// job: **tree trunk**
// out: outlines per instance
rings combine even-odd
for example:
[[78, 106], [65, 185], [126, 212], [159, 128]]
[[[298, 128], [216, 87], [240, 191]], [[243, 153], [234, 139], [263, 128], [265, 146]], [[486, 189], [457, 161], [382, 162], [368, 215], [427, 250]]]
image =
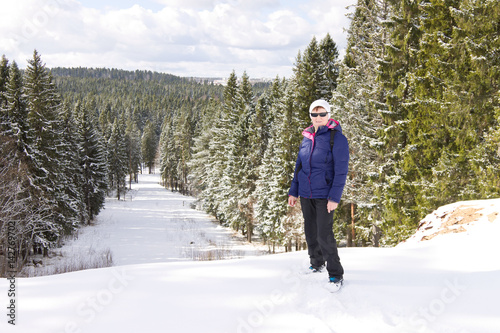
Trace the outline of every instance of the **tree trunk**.
[[352, 239], [352, 243], [354, 247], [355, 241], [355, 212], [354, 203], [351, 203], [351, 225]]
[[247, 225], [247, 240], [250, 244], [252, 242], [253, 226], [252, 222], [250, 220]]

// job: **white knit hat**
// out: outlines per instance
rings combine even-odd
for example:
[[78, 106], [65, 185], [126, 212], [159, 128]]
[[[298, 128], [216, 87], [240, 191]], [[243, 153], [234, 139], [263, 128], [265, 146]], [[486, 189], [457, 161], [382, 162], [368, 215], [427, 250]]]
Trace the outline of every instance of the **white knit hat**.
[[322, 99], [320, 99], [315, 101], [310, 105], [309, 112], [310, 114], [312, 110], [317, 107], [321, 107], [324, 108], [329, 114], [331, 111], [330, 106], [328, 102]]

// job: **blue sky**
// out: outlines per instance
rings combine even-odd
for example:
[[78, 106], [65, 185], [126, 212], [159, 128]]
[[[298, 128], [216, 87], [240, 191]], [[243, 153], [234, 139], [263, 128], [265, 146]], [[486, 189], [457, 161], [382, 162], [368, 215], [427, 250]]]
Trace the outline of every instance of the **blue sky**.
[[48, 67], [105, 67], [132, 70], [139, 69], [169, 73], [181, 76], [226, 77], [234, 70], [239, 77], [245, 70], [251, 78], [290, 77], [297, 53], [305, 49], [314, 35], [320, 41], [328, 32], [337, 44], [342, 56], [346, 46], [346, 32], [349, 24], [346, 6], [355, 4], [355, 0], [144, 0], [20, 0], [3, 3], [0, 15], [0, 53], [24, 67], [36, 48]]

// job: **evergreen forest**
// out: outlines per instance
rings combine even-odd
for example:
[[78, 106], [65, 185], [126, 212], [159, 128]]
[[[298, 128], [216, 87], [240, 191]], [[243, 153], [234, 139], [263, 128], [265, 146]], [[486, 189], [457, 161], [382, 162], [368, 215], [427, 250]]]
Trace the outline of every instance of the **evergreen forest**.
[[46, 252], [79, 227], [91, 223], [103, 207], [107, 195], [123, 201], [131, 182], [136, 181], [139, 173], [160, 171], [163, 185], [168, 189], [197, 197], [199, 207], [217, 218], [220, 223], [245, 234], [250, 242], [255, 235], [274, 251], [277, 246], [285, 246], [288, 251], [304, 248], [301, 207], [288, 207], [287, 196], [303, 131], [310, 123], [308, 108], [311, 102], [322, 97], [332, 104], [332, 117], [339, 121], [350, 145], [350, 170], [342, 201], [335, 215], [334, 227], [337, 238], [350, 246], [390, 246], [404, 240], [414, 232], [423, 217], [441, 205], [463, 200], [495, 198], [500, 195], [500, 9], [495, 0], [359, 0], [351, 16], [346, 54], [340, 59], [336, 44], [328, 34], [320, 39], [313, 37], [305, 49], [298, 51], [290, 79], [277, 77], [268, 83], [252, 84], [248, 74], [231, 72], [225, 86], [217, 85], [210, 79], [200, 80], [153, 72], [97, 68], [47, 68], [36, 50], [23, 71], [4, 55], [0, 63], [0, 207], [0, 256], [6, 257], [7, 248], [15, 247], [21, 267], [33, 252]]

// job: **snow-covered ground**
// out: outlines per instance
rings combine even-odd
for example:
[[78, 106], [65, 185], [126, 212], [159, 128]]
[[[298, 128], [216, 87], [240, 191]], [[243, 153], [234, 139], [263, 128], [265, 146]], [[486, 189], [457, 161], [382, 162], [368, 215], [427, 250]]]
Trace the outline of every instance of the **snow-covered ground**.
[[32, 276], [49, 275], [62, 270], [66, 267], [86, 267], [93, 266], [104, 267], [110, 253], [114, 266], [161, 262], [237, 258], [261, 254], [268, 249], [258, 243], [250, 244], [240, 235], [229, 229], [220, 226], [216, 220], [203, 212], [192, 209], [191, 206], [196, 199], [167, 190], [159, 185], [159, 174], [140, 175], [140, 184], [132, 184], [132, 190], [126, 193], [125, 200], [118, 201], [112, 198], [106, 200], [105, 209], [98, 215], [96, 225], [80, 229], [72, 239], [67, 239], [62, 249], [55, 249], [50, 259], [39, 257], [44, 262], [43, 266], [27, 266], [23, 271], [23, 276]]
[[[413, 238], [395, 248], [341, 248], [339, 252], [345, 269], [345, 287], [335, 295], [326, 290], [326, 273], [307, 274], [308, 260], [306, 251], [263, 256], [250, 256], [243, 258], [218, 261], [188, 261], [187, 250], [205, 242], [216, 242], [212, 232], [219, 234], [227, 232], [207, 223], [206, 216], [189, 208], [189, 199], [155, 187], [153, 179], [147, 178], [143, 188], [138, 187], [132, 202], [109, 202], [100, 217], [104, 217], [99, 234], [105, 235], [99, 242], [108, 245], [113, 253], [114, 267], [89, 270], [43, 277], [17, 279], [16, 326], [7, 324], [9, 280], [0, 279], [0, 303], [4, 313], [0, 318], [0, 332], [106, 332], [217, 332], [398, 332], [455, 332], [459, 333], [500, 332], [500, 260], [496, 257], [500, 251], [500, 216], [500, 199], [458, 203], [442, 207], [426, 218]], [[166, 236], [170, 223], [180, 236]], [[152, 223], [162, 219], [170, 222], [162, 225]], [[162, 241], [166, 242], [161, 252], [158, 246]], [[206, 236], [198, 238], [187, 237], [197, 234]], [[184, 228], [182, 220], [191, 221]], [[247, 251], [252, 247], [243, 247], [240, 251]]]

